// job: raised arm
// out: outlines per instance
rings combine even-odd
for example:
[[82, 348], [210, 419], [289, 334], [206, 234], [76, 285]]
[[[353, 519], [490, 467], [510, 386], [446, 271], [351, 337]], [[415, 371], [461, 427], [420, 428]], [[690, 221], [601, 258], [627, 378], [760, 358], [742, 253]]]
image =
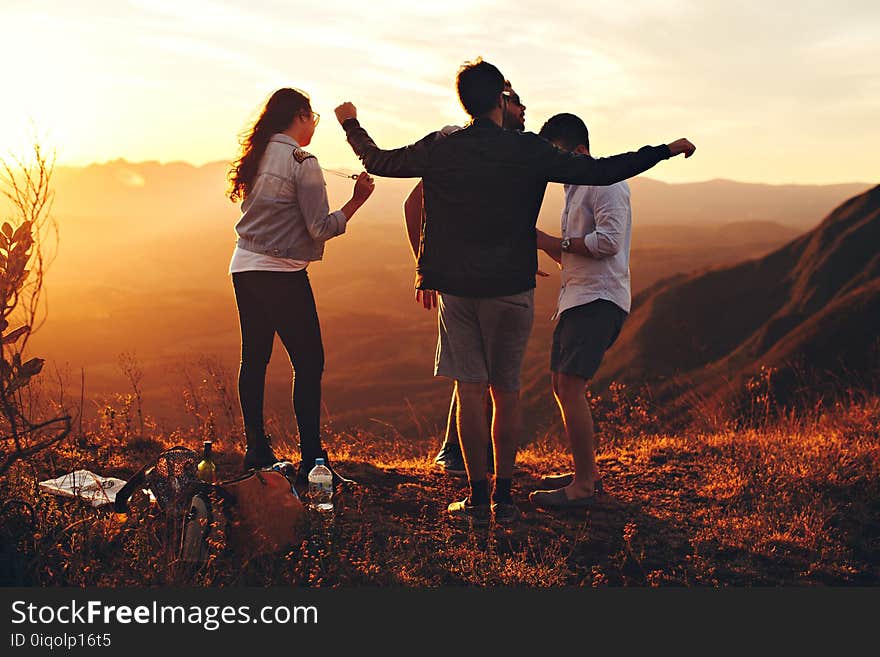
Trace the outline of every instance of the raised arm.
[[649, 169], [661, 161], [682, 153], [687, 157], [693, 154], [695, 148], [687, 139], [680, 139], [668, 145], [656, 146], [645, 146], [637, 151], [604, 158], [593, 158], [589, 156], [566, 152], [558, 149], [548, 142], [537, 138], [534, 144], [535, 154], [543, 173], [548, 181], [580, 185], [609, 185], [637, 175]]
[[372, 194], [374, 187], [373, 179], [365, 173], [360, 174], [355, 184], [351, 199], [339, 210], [331, 213], [322, 171], [316, 158], [311, 157], [306, 159], [298, 169], [296, 175], [297, 197], [307, 229], [312, 238], [319, 241], [326, 241], [345, 232], [348, 222]]
[[303, 161], [302, 165], [297, 170], [295, 176], [297, 192], [297, 198], [307, 229], [312, 238], [321, 242], [326, 241], [345, 232], [347, 223], [349, 217], [341, 211], [330, 212], [328, 199], [322, 171], [316, 158], [310, 157]]
[[436, 139], [436, 133], [432, 133], [421, 140], [408, 146], [392, 150], [384, 150], [379, 148], [357, 119], [357, 112], [353, 103], [347, 102], [335, 108], [336, 115], [346, 134], [347, 139], [353, 150], [363, 163], [366, 170], [375, 175], [400, 178], [422, 177], [427, 170], [429, 146]]

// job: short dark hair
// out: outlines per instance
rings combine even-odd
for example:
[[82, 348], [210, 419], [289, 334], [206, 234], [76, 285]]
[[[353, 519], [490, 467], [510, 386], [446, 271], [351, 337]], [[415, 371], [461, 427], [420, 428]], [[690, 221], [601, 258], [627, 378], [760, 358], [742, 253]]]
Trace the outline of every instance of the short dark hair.
[[472, 118], [476, 118], [489, 112], [495, 107], [499, 96], [504, 89], [505, 79], [497, 67], [478, 58], [472, 62], [465, 62], [459, 69], [456, 80], [457, 91], [461, 105]]
[[547, 120], [541, 129], [539, 134], [547, 140], [561, 144], [567, 150], [573, 150], [580, 145], [584, 145], [589, 151], [589, 134], [586, 124], [578, 116], [568, 113], [560, 113]]

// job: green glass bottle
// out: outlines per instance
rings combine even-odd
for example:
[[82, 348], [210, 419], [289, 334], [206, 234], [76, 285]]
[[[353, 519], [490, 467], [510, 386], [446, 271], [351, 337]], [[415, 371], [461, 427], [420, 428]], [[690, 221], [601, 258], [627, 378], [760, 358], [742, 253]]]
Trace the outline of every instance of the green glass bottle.
[[212, 441], [206, 439], [203, 444], [204, 446], [203, 459], [197, 464], [197, 475], [200, 480], [205, 483], [214, 484], [217, 482], [217, 469], [211, 455]]

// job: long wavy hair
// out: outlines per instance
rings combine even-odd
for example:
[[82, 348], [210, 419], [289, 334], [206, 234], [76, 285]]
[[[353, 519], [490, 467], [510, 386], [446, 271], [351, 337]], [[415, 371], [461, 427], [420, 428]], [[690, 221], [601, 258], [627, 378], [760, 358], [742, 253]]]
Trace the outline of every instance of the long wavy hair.
[[243, 200], [250, 192], [257, 173], [260, 161], [272, 136], [287, 129], [297, 115], [311, 113], [310, 97], [302, 91], [291, 88], [282, 88], [272, 94], [253, 127], [242, 135], [240, 156], [232, 165], [228, 175], [230, 185], [227, 196], [234, 202]]

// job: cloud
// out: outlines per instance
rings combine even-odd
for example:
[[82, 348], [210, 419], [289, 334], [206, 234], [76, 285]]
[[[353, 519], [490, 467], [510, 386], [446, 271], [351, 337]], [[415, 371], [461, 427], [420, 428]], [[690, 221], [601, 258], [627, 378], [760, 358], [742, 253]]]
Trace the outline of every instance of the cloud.
[[[361, 107], [383, 143], [400, 145], [446, 123], [465, 121], [454, 91], [454, 74], [462, 61], [481, 55], [501, 68], [527, 103], [529, 128], [560, 109], [583, 113], [606, 142], [629, 146], [668, 130], [711, 137], [717, 146], [737, 155], [713, 160], [728, 169], [706, 170], [707, 177], [744, 177], [751, 163], [739, 155], [744, 133], [756, 141], [755, 150], [815, 150], [862, 132], [864, 149], [879, 149], [875, 111], [880, 103], [880, 83], [875, 62], [880, 60], [880, 2], [867, 2], [680, 0], [594, 0], [555, 6], [533, 0], [450, 0], [438, 3], [413, 3], [409, 0], [338, 0], [332, 3], [290, 0], [85, 0], [75, 3], [5, 1], [0, 22], [0, 54], [8, 61], [27, 61], [7, 75], [8, 94], [0, 115], [11, 126], [24, 113], [55, 117], [48, 124], [67, 141], [58, 144], [62, 160], [74, 152], [77, 157], [207, 161], [227, 157], [235, 134], [276, 87], [291, 85], [307, 90], [326, 121], [316, 137], [316, 146], [337, 158], [350, 155], [331, 122], [334, 103], [349, 97]], [[869, 178], [839, 167], [813, 179]], [[710, 158], [705, 154], [687, 163], [696, 172]]]

